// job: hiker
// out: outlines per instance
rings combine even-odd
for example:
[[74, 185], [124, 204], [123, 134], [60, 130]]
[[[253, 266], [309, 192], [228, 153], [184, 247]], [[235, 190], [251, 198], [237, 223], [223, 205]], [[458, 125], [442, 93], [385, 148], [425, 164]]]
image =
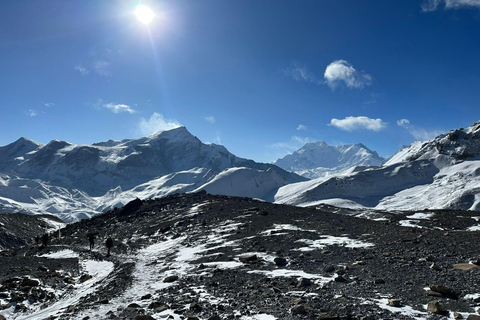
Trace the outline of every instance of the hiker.
[[90, 232], [87, 236], [87, 237], [89, 241], [90, 247], [90, 252], [94, 247], [94, 245], [95, 235], [91, 233]]
[[42, 237], [42, 247], [46, 247], [48, 242], [48, 237], [49, 239], [48, 233], [45, 233]]
[[113, 246], [113, 241], [111, 237], [108, 237], [105, 244], [106, 244], [107, 250], [107, 257], [110, 256], [110, 251]]

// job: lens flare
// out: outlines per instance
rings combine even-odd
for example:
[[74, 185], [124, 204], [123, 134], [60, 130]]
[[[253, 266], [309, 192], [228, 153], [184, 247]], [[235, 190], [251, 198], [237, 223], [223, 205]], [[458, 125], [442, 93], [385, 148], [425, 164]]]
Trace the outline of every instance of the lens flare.
[[151, 23], [155, 16], [154, 12], [148, 7], [138, 2], [135, 6], [135, 14], [138, 20], [143, 23], [147, 24]]

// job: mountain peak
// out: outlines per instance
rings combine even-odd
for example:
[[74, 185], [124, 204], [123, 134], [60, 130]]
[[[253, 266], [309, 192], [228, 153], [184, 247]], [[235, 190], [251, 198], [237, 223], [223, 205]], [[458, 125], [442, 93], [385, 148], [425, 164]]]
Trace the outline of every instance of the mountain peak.
[[342, 171], [351, 167], [362, 166], [381, 165], [384, 160], [376, 152], [369, 149], [362, 144], [335, 146], [330, 146], [324, 141], [306, 143], [303, 147], [293, 153], [277, 160], [275, 164], [282, 168], [296, 173], [308, 178], [317, 178], [330, 173]]

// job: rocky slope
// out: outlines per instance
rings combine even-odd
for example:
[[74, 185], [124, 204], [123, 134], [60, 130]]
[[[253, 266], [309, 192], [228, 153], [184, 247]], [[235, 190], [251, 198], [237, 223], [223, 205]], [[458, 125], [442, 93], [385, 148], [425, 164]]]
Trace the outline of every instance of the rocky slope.
[[28, 215], [17, 213], [0, 213], [0, 251], [3, 250], [23, 246], [29, 244], [33, 244], [35, 240], [35, 236], [40, 235], [46, 232], [52, 232], [65, 226], [65, 223], [57, 217], [50, 215]]
[[387, 210], [417, 210], [426, 208], [433, 209], [451, 209], [480, 210], [480, 121], [465, 129], [453, 130], [427, 142], [415, 142], [410, 147], [402, 149], [381, 167], [368, 169], [328, 178], [320, 178], [315, 180], [289, 185], [281, 188], [275, 196], [275, 202], [304, 206], [324, 203], [353, 207], [368, 207]]
[[[341, 209], [325, 205], [315, 208], [301, 208], [240, 198], [193, 193], [175, 195], [148, 201], [135, 200], [124, 207], [67, 226], [61, 230], [62, 238], [54, 240], [44, 248], [33, 245], [2, 252], [0, 256], [0, 314], [9, 319], [228, 319], [393, 319], [447, 319], [460, 316], [473, 320], [480, 301], [479, 267], [469, 262], [477, 258], [480, 238], [479, 213], [468, 211], [450, 211], [392, 212]], [[108, 258], [103, 243], [109, 235], [115, 240], [112, 255]], [[97, 241], [93, 251], [89, 251], [86, 234], [95, 232]]]
[[[181, 127], [142, 138], [103, 142], [92, 145], [76, 145], [63, 141], [53, 140], [45, 146], [24, 138], [0, 148], [0, 211], [31, 213], [37, 214], [46, 213], [57, 215], [67, 222], [89, 217], [117, 206], [121, 206], [138, 197], [143, 199], [167, 195], [173, 193], [201, 190], [203, 186], [209, 183], [204, 189], [222, 194], [256, 197], [268, 201], [273, 201], [273, 196], [280, 187], [289, 183], [307, 180], [271, 164], [264, 164], [237, 157], [230, 153], [224, 146], [203, 143], [185, 128]], [[233, 187], [227, 189], [217, 187], [226, 183]], [[241, 193], [246, 190], [248, 184], [248, 194]], [[236, 173], [230, 176], [227, 172]]]
[[376, 152], [369, 149], [362, 144], [334, 146], [329, 145], [323, 141], [320, 142], [308, 143], [295, 152], [277, 160], [274, 164], [284, 169], [298, 174], [307, 178], [312, 179], [323, 177], [340, 173], [353, 167], [378, 166], [385, 162], [385, 159], [379, 156]]

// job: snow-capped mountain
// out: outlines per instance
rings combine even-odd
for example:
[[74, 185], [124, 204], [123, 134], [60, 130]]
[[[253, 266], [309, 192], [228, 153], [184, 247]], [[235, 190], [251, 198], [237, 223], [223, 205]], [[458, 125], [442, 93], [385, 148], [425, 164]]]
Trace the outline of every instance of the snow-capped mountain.
[[380, 168], [371, 168], [363, 171], [347, 173], [343, 175], [330, 178], [321, 178], [305, 182], [290, 185], [280, 188], [275, 197], [276, 202], [305, 206], [324, 203], [350, 207], [367, 207], [381, 209], [399, 210], [440, 209], [461, 209], [480, 210], [480, 121], [465, 129], [453, 130], [426, 142], [414, 142], [411, 146], [401, 150], [391, 158]]
[[[67, 222], [99, 213], [107, 209], [124, 204], [137, 197], [146, 198], [162, 196], [173, 193], [201, 190], [203, 185], [210, 183], [206, 188], [212, 192], [229, 195], [243, 195], [271, 201], [277, 189], [285, 184], [306, 180], [273, 165], [257, 163], [253, 161], [237, 157], [229, 152], [225, 147], [213, 144], [204, 144], [184, 127], [160, 132], [144, 138], [102, 142], [91, 145], [77, 145], [62, 141], [54, 140], [44, 145], [22, 138], [9, 145], [0, 148], [0, 211], [34, 213], [51, 213], [59, 216]], [[229, 188], [214, 188], [218, 185], [229, 184]], [[230, 170], [233, 168], [244, 168], [241, 170]], [[248, 191], [244, 186], [249, 185]]]
[[308, 143], [295, 152], [277, 160], [274, 164], [284, 169], [308, 178], [313, 179], [339, 173], [356, 166], [379, 166], [386, 160], [379, 156], [376, 152], [369, 149], [362, 144], [331, 146], [323, 141], [320, 142]]

